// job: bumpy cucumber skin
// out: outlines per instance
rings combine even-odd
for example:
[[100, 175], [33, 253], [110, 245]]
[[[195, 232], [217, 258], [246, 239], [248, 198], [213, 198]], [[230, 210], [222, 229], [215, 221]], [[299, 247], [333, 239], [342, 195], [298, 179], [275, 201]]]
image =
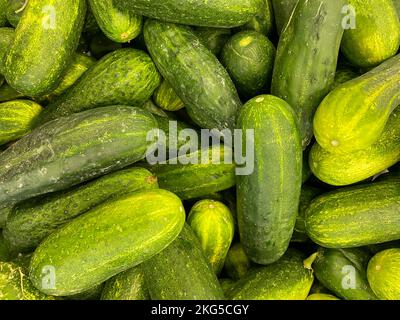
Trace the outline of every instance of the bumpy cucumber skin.
[[331, 185], [340, 186], [348, 185], [362, 181], [379, 173], [400, 161], [400, 108], [396, 108], [390, 116], [385, 128], [382, 134], [377, 141], [368, 148], [351, 153], [337, 154], [326, 151], [316, 143], [315, 143], [310, 152], [309, 157], [310, 168], [315, 176], [322, 181]]
[[[0, 28], [0, 76], [4, 71], [4, 66], [6, 55], [13, 40], [14, 40], [15, 35], [15, 31], [13, 28], [3, 27], [5, 28]], [[0, 94], [0, 100], [2, 96]]]
[[40, 105], [32, 101], [28, 100], [14, 100], [12, 101], [4, 102], [0, 104], [0, 145], [4, 144], [8, 142], [16, 140], [22, 137], [30, 132], [36, 119], [42, 111], [43, 109]]
[[332, 295], [323, 293], [316, 293], [308, 296], [306, 300], [340, 300], [340, 299]]
[[265, 35], [269, 35], [274, 28], [274, 18], [271, 0], [261, 0], [258, 11], [255, 17], [245, 24], [239, 28], [245, 30], [252, 30], [256, 31]]
[[230, 28], [243, 25], [255, 16], [258, 12], [260, 0], [215, 0], [211, 1], [205, 0], [165, 0], [161, 1], [153, 0], [137, 0], [133, 1], [127, 0], [117, 1], [121, 9], [132, 9], [138, 13], [158, 20], [162, 20], [175, 23], [198, 26]]
[[6, 14], [7, 8], [8, 5], [7, 0], [0, 0], [0, 27], [3, 27], [7, 25], [7, 18]]
[[[161, 189], [141, 191], [126, 195], [98, 206], [67, 224], [44, 240], [34, 253], [30, 263], [30, 278], [34, 285], [43, 292], [59, 296], [67, 296], [87, 290], [119, 273], [138, 265], [166, 248], [179, 234], [184, 224], [185, 212], [180, 199], [170, 192]], [[52, 266], [55, 273], [55, 287], [42, 287], [43, 271], [46, 266]]]
[[221, 61], [228, 71], [237, 87], [240, 94], [245, 97], [253, 97], [267, 91], [271, 81], [276, 51], [274, 46], [267, 37], [255, 31], [242, 31], [230, 38], [224, 47], [221, 56]]
[[[368, 261], [370, 257], [362, 248], [344, 249], [332, 249], [320, 248], [316, 258], [312, 266], [314, 271], [315, 276], [322, 284], [336, 295], [347, 300], [375, 300], [377, 299], [370, 287], [367, 280], [366, 273]], [[342, 285], [347, 284], [350, 286], [354, 284], [355, 288], [351, 287], [347, 288]], [[354, 283], [346, 280], [346, 275], [348, 275], [350, 281], [353, 279]], [[350, 278], [354, 275], [354, 279]]]
[[101, 300], [150, 300], [149, 293], [145, 283], [145, 276], [141, 265], [135, 267], [121, 273], [115, 276], [107, 281], [101, 295]]
[[6, 239], [10, 247], [13, 251], [20, 252], [28, 251], [37, 247], [43, 239], [71, 220], [98, 205], [112, 198], [143, 189], [148, 189], [157, 188], [157, 178], [151, 174], [148, 170], [141, 168], [130, 168], [106, 175], [86, 184], [64, 191], [53, 193], [21, 202], [16, 205], [8, 216], [6, 226], [3, 231]]
[[115, 42], [122, 43], [129, 42], [138, 36], [141, 31], [143, 17], [130, 10], [123, 11], [115, 6], [115, 0], [88, 0], [92, 12], [95, 17], [98, 24], [105, 35]]
[[[268, 95], [262, 95], [254, 98], [247, 102], [241, 111], [238, 120], [238, 128], [244, 131], [254, 129], [254, 171], [249, 175], [237, 176], [237, 200], [238, 222], [241, 241], [249, 258], [254, 262], [261, 264], [268, 264], [277, 261], [287, 249], [294, 229], [302, 182], [302, 149], [300, 135], [294, 112], [286, 102], [279, 98]], [[245, 140], [242, 150], [246, 150]]]
[[228, 298], [235, 300], [305, 300], [307, 297], [313, 282], [314, 277], [311, 270], [306, 268], [303, 264], [303, 258], [302, 254], [292, 249], [290, 249], [281, 259], [271, 265], [257, 268], [251, 271], [244, 277], [238, 281], [230, 292]]
[[196, 236], [190, 227], [186, 224], [178, 238], [173, 243], [160, 253], [151, 259], [142, 264], [145, 275], [146, 283], [152, 300], [219, 300], [224, 298], [222, 289], [215, 274], [206, 260], [203, 253], [199, 242]]
[[14, 28], [16, 28], [18, 24], [26, 6], [28, 0], [8, 0], [7, 10], [6, 14], [7, 20]]
[[400, 249], [389, 249], [380, 252], [373, 257], [368, 264], [367, 275], [369, 283], [373, 291], [380, 299], [389, 300], [400, 300], [400, 281], [399, 277], [400, 273]]
[[201, 200], [194, 205], [191, 209], [187, 221], [188, 225], [192, 228], [194, 232], [200, 241], [204, 254], [207, 260], [216, 274], [218, 275], [221, 271], [225, 261], [226, 256], [234, 236], [235, 227], [233, 218], [229, 208], [219, 201], [211, 200]]
[[400, 217], [398, 213], [400, 201], [400, 179], [393, 179], [391, 180], [344, 188], [324, 194], [314, 199], [306, 212], [306, 228], [308, 236], [316, 243], [322, 246], [330, 248], [349, 248], [392, 241], [400, 238]]
[[399, 48], [400, 40], [400, 22], [394, 5], [392, 0], [348, 0], [355, 10], [356, 16], [356, 26], [354, 29], [350, 28], [345, 30], [341, 47], [343, 53], [348, 60], [356, 66], [366, 68], [375, 66], [396, 54]]
[[282, 32], [286, 26], [289, 21], [289, 20], [298, 1], [299, 0], [271, 0], [274, 13], [275, 20], [278, 34], [281, 35]]
[[292, 16], [279, 41], [273, 74], [271, 91], [273, 95], [280, 97], [290, 104], [298, 116], [302, 138], [302, 142], [304, 149], [310, 142], [313, 135], [313, 117], [316, 110], [321, 101], [329, 92], [334, 79], [343, 31], [341, 24], [343, 18], [341, 10], [348, 0], [320, 0], [314, 1], [300, 0], [295, 8]]
[[203, 27], [199, 27], [194, 30], [196, 34], [200, 40], [214, 55], [219, 56], [219, 55], [225, 44], [231, 36], [231, 30], [232, 29]]
[[36, 125], [38, 126], [53, 119], [94, 108], [118, 104], [123, 104], [135, 106], [140, 106], [149, 99], [160, 82], [160, 77], [156, 68], [149, 56], [145, 53], [135, 49], [125, 48], [113, 52], [105, 56], [95, 64], [86, 72], [83, 75], [72, 88], [59, 97], [49, 105], [39, 118]]
[[329, 93], [319, 106], [314, 117], [314, 133], [317, 141], [321, 147], [330, 152], [335, 153], [348, 153], [367, 148], [377, 141], [381, 135], [388, 119], [391, 113], [400, 103], [400, 54], [383, 63], [379, 66], [359, 77], [344, 83]]
[[224, 267], [226, 272], [231, 279], [237, 280], [245, 276], [250, 269], [251, 265], [251, 262], [247, 256], [241, 243], [237, 243], [232, 245], [227, 254]]
[[155, 63], [163, 76], [171, 85], [186, 107], [188, 113], [194, 122], [203, 128], [216, 129], [223, 129], [228, 128], [233, 129], [236, 115], [241, 106], [241, 102], [239, 98], [235, 87], [227, 72], [217, 59], [200, 41], [190, 27], [151, 20], [147, 20], [144, 27], [144, 36], [147, 47]]
[[153, 99], [157, 106], [158, 106], [164, 110], [169, 111], [176, 111], [181, 109], [184, 107], [184, 103], [182, 101], [177, 95], [174, 90], [169, 83], [165, 80], [163, 80], [160, 85], [155, 91], [153, 95]]
[[16, 29], [15, 38], [7, 55], [5, 66], [5, 76], [8, 83], [17, 90], [29, 96], [39, 96], [48, 93], [57, 86], [60, 77], [70, 62], [77, 48], [86, 12], [86, 0], [71, 0], [67, 3], [63, 0], [38, 0], [28, 2], [27, 6]]
[[39, 195], [65, 189], [101, 175], [120, 169], [144, 158], [153, 142], [148, 142], [146, 138], [149, 131], [157, 129], [157, 123], [153, 116], [148, 112], [139, 108], [119, 106], [111, 106], [86, 111], [52, 121], [34, 130], [0, 154], [0, 204], [4, 205], [11, 202], [21, 201]]

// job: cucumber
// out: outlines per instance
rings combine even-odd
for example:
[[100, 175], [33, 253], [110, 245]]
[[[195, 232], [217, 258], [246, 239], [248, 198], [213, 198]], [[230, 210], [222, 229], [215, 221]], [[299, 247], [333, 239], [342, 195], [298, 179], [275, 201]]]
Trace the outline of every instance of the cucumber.
[[316, 258], [312, 266], [316, 277], [324, 286], [333, 292], [337, 296], [347, 300], [375, 300], [376, 297], [369, 286], [366, 275], [367, 265], [370, 257], [368, 253], [361, 248], [345, 249], [330, 249], [320, 248]]
[[[6, 55], [13, 41], [15, 36], [15, 32], [13, 28], [3, 27], [5, 28], [0, 28], [0, 73], [1, 75], [4, 71], [4, 67]], [[2, 97], [0, 94], [0, 98]]]
[[370, 147], [373, 143], [377, 141], [381, 135], [391, 113], [400, 103], [400, 54], [383, 63], [379, 66], [359, 77], [343, 84], [332, 91], [322, 102], [318, 108], [314, 118], [314, 131], [316, 139], [320, 146], [326, 150], [333, 153], [350, 153]]
[[231, 246], [227, 254], [224, 267], [226, 272], [229, 277], [235, 280], [242, 278], [247, 274], [251, 267], [251, 262], [247, 256], [241, 243], [240, 242]]
[[[146, 138], [149, 131], [157, 129], [157, 123], [153, 116], [148, 112], [138, 108], [118, 106], [111, 106], [86, 111], [52, 121], [36, 129], [0, 154], [0, 205], [24, 200], [39, 195], [64, 189], [96, 177], [122, 168], [144, 158], [152, 144]], [[112, 144], [112, 148], [108, 147]]]
[[91, 67], [78, 81], [73, 87], [51, 103], [40, 116], [37, 122], [37, 126], [57, 118], [97, 107], [108, 106], [116, 104], [125, 104], [135, 106], [140, 106], [149, 99], [159, 84], [160, 78], [155, 66], [148, 55], [141, 51], [129, 48], [117, 50], [104, 57]]
[[8, 3], [6, 13], [7, 20], [11, 26], [12, 25], [15, 29], [16, 28], [28, 3], [28, 0], [8, 0]]
[[102, 33], [100, 28], [92, 11], [89, 3], [87, 10], [85, 18], [84, 26], [82, 32], [84, 37], [92, 38], [95, 34]]
[[205, 256], [214, 271], [217, 275], [221, 272], [227, 254], [234, 236], [234, 221], [229, 208], [219, 201], [211, 200], [201, 200], [194, 205], [191, 209], [187, 221], [188, 225], [192, 228], [194, 232], [199, 239]]
[[228, 298], [235, 300], [305, 300], [307, 297], [314, 279], [311, 268], [303, 264], [303, 257], [301, 253], [294, 250], [290, 249], [283, 257], [276, 262], [270, 265], [257, 268], [251, 271], [244, 277], [238, 281], [230, 292]]
[[56, 87], [61, 76], [69, 64], [78, 45], [86, 11], [86, 0], [72, 0], [67, 3], [62, 0], [37, 0], [28, 2], [15, 33], [15, 39], [11, 46], [6, 58], [4, 74], [9, 84], [17, 90], [29, 96], [38, 96], [49, 93]]
[[375, 294], [381, 299], [388, 300], [400, 300], [400, 281], [399, 277], [400, 265], [400, 249], [389, 249], [380, 252], [373, 257], [369, 262], [367, 271], [368, 281]]
[[[254, 130], [254, 157], [254, 171], [249, 175], [237, 176], [237, 200], [238, 222], [241, 241], [250, 260], [259, 264], [268, 264], [277, 261], [287, 250], [295, 225], [302, 181], [302, 149], [300, 136], [295, 114], [289, 105], [281, 99], [270, 95], [262, 95], [254, 98], [247, 102], [241, 111], [238, 120], [238, 128], [244, 130]], [[246, 139], [241, 149], [246, 151]]]
[[222, 279], [219, 279], [220, 284], [223, 291], [225, 295], [229, 294], [229, 292], [233, 289], [235, 282], [234, 280], [226, 278]]
[[188, 225], [185, 225], [179, 236], [173, 243], [160, 253], [151, 259], [144, 262], [143, 267], [146, 284], [152, 300], [219, 300], [224, 298], [222, 289], [215, 274], [206, 260], [202, 252], [200, 244], [194, 233]]
[[341, 11], [347, 0], [320, 0], [314, 1], [300, 0], [295, 8], [292, 16], [279, 41], [273, 74], [271, 90], [272, 94], [283, 99], [292, 106], [298, 116], [304, 149], [311, 141], [313, 134], [312, 122], [315, 111], [322, 100], [329, 92], [334, 79], [343, 31], [341, 23], [343, 17]]
[[365, 68], [374, 67], [397, 53], [400, 43], [400, 23], [392, 0], [349, 0], [349, 4], [354, 8], [356, 15], [356, 24], [355, 28], [348, 28], [345, 30], [341, 47], [344, 56], [354, 65]]
[[121, 273], [115, 276], [107, 281], [101, 295], [101, 300], [148, 300], [150, 299], [148, 290], [145, 283], [145, 278], [143, 269], [140, 265], [135, 267]]
[[0, 145], [16, 140], [22, 137], [31, 131], [33, 124], [43, 109], [40, 105], [32, 101], [28, 100], [14, 100], [11, 101], [0, 103]]
[[113, 51], [123, 48], [123, 44], [115, 42], [111, 40], [102, 33], [96, 33], [91, 39], [89, 46], [89, 50], [92, 56], [96, 58], [96, 59], [100, 59], [101, 58], [107, 54], [112, 52]]
[[[85, 291], [121, 272], [131, 268], [152, 257], [167, 247], [179, 234], [184, 224], [185, 212], [180, 199], [170, 192], [163, 190], [146, 190], [126, 195], [98, 206], [72, 221], [46, 238], [34, 252], [30, 265], [30, 278], [34, 285], [43, 292], [58, 296], [66, 296]], [[55, 283], [46, 283], [45, 269], [48, 277], [54, 276]]]
[[4, 83], [4, 85], [0, 87], [0, 102], [5, 102], [13, 100], [20, 99], [25, 97], [24, 95], [18, 92], [6, 83]]
[[155, 63], [163, 76], [171, 85], [186, 107], [188, 113], [194, 122], [203, 128], [216, 129], [222, 129], [229, 128], [233, 129], [237, 112], [242, 105], [234, 85], [227, 72], [217, 59], [200, 41], [190, 27], [151, 20], [147, 20], [144, 27], [144, 36], [147, 47]]
[[131, 10], [120, 10], [115, 4], [116, 1], [112, 0], [88, 0], [91, 10], [98, 24], [105, 35], [113, 41], [120, 43], [129, 42], [138, 36], [141, 31], [142, 25], [142, 16], [137, 14]]
[[395, 5], [398, 16], [400, 19], [400, 0], [393, 0], [394, 5]]
[[158, 106], [164, 110], [169, 111], [176, 111], [181, 109], [184, 107], [184, 103], [182, 101], [177, 95], [174, 90], [169, 83], [165, 80], [163, 80], [160, 85], [155, 91], [153, 95], [153, 99], [157, 106]]
[[280, 35], [287, 25], [292, 14], [295, 8], [298, 1], [299, 0], [271, 0], [274, 13], [274, 16], [278, 33]]
[[100, 297], [104, 286], [104, 283], [101, 284], [96, 286], [84, 292], [79, 293], [71, 296], [63, 297], [62, 298], [66, 300], [99, 300]]
[[267, 37], [262, 34], [255, 31], [242, 31], [230, 38], [224, 47], [221, 56], [221, 61], [227, 69], [233, 80], [240, 94], [245, 97], [253, 97], [259, 94], [266, 92], [270, 86], [276, 51], [275, 47]]
[[274, 18], [272, 5], [271, 0], [261, 0], [258, 11], [255, 17], [242, 26], [241, 25], [240, 29], [245, 30], [253, 30], [263, 34], [267, 35], [271, 34], [274, 27]]
[[328, 294], [320, 293], [319, 294], [315, 293], [317, 294], [312, 294], [308, 296], [306, 300], [340, 300], [340, 299], [332, 295]]
[[6, 26], [7, 22], [6, 12], [8, 3], [7, 4], [7, 0], [0, 0], [0, 27], [2, 27]]
[[344, 67], [340, 68], [339, 67], [336, 71], [334, 81], [331, 87], [331, 91], [340, 85], [355, 78], [359, 77], [359, 74], [355, 71], [352, 69]]
[[1, 229], [0, 230], [0, 261], [8, 261], [10, 254], [8, 246], [5, 241]]
[[380, 243], [396, 240], [400, 239], [400, 217], [398, 213], [400, 208], [400, 179], [395, 179], [391, 180], [344, 188], [324, 194], [313, 200], [306, 212], [306, 228], [308, 236], [316, 243], [322, 246], [330, 248], [348, 248]]
[[200, 40], [214, 55], [218, 56], [222, 50], [226, 42], [228, 41], [232, 34], [231, 29], [222, 28], [200, 27], [193, 29]]
[[139, 190], [157, 188], [157, 178], [144, 168], [128, 168], [99, 178], [86, 184], [66, 190], [23, 201], [17, 204], [10, 213], [7, 218], [6, 226], [3, 232], [10, 247], [13, 251], [20, 252], [25, 252], [36, 248], [42, 240], [66, 223], [85, 212], [102, 203], [112, 198]]
[[364, 180], [377, 174], [400, 161], [400, 108], [396, 108], [390, 116], [382, 134], [377, 141], [367, 148], [352, 153], [338, 154], [325, 151], [322, 147], [315, 143], [311, 150], [309, 157], [310, 166], [313, 173], [320, 180], [331, 185], [340, 186], [349, 185]]
[[126, 10], [131, 9], [145, 16], [160, 20], [182, 24], [199, 26], [218, 27], [230, 28], [242, 25], [247, 22], [258, 13], [259, 5], [259, 0], [231, 0], [227, 3], [226, 0], [215, 0], [211, 1], [205, 0], [164, 0], [161, 2], [157, 0], [137, 0], [133, 1], [127, 0], [119, 0], [118, 4], [122, 10]]
[[0, 207], [0, 228], [4, 228], [8, 216], [11, 212], [13, 207], [12, 205], [7, 205], [9, 206], [4, 206]]
[[[183, 200], [193, 199], [208, 195], [211, 193], [228, 189], [232, 187], [236, 184], [235, 175], [235, 164], [223, 163], [227, 152], [229, 160], [233, 152], [229, 147], [224, 148], [216, 145], [206, 149], [197, 151], [181, 157], [169, 159], [166, 164], [158, 164], [150, 166], [146, 165], [145, 167], [157, 176], [160, 188], [166, 189], [178, 195]], [[198, 159], [197, 164], [183, 164], [181, 159]], [[205, 153], [208, 153], [209, 164], [202, 164], [201, 160]], [[219, 155], [220, 163], [215, 165], [211, 160]]]

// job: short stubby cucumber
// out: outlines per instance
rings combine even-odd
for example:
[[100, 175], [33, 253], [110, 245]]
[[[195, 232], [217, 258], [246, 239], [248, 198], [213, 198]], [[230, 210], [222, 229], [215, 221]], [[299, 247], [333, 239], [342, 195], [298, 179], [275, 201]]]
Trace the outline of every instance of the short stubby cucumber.
[[3, 205], [11, 202], [15, 202], [50, 192], [62, 190], [107, 173], [120, 169], [144, 158], [149, 149], [154, 143], [147, 141], [147, 135], [149, 131], [157, 129], [157, 123], [153, 116], [148, 112], [139, 108], [116, 106], [111, 106], [86, 111], [54, 120], [34, 130], [0, 154], [0, 204]]
[[[170, 192], [161, 189], [141, 191], [126, 195], [98, 206], [72, 221], [46, 238], [35, 251], [31, 260], [29, 277], [35, 286], [44, 293], [60, 296], [68, 296], [87, 290], [119, 273], [129, 269], [149, 259], [164, 249], [179, 235], [184, 224], [185, 212], [180, 199]], [[46, 277], [55, 279], [52, 286], [46, 282]]]
[[300, 135], [295, 114], [289, 105], [281, 99], [270, 95], [263, 95], [254, 98], [247, 102], [239, 114], [237, 127], [245, 132], [249, 130], [254, 130], [254, 140], [244, 140], [242, 150], [247, 150], [247, 143], [252, 143], [254, 147], [254, 171], [248, 175], [237, 176], [237, 201], [238, 223], [241, 240], [246, 253], [251, 260], [259, 264], [268, 264], [277, 261], [287, 250], [295, 225], [302, 182], [302, 149]]

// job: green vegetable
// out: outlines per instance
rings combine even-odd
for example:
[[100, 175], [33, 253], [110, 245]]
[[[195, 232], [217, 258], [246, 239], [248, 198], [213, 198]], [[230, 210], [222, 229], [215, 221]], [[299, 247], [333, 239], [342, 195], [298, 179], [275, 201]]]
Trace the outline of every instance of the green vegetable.
[[18, 92], [6, 83], [4, 85], [0, 87], [0, 102], [5, 102], [18, 99], [24, 98], [24, 96], [23, 94]]
[[287, 25], [295, 7], [298, 2], [298, 0], [271, 0], [273, 8], [275, 20], [277, 28], [278, 34], [281, 35], [281, 34]]
[[15, 28], [16, 28], [25, 9], [27, 5], [29, 0], [8, 0], [7, 10], [6, 11], [7, 21]]
[[312, 294], [308, 296], [306, 300], [341, 300], [336, 297], [332, 295], [328, 294], [321, 293], [319, 294]]
[[7, 22], [6, 12], [8, 3], [7, 4], [7, 0], [0, 0], [0, 27], [6, 26]]
[[334, 81], [331, 87], [331, 91], [340, 85], [346, 82], [358, 77], [359, 75], [357, 72], [352, 69], [344, 67], [336, 70]]
[[272, 5], [271, 0], [261, 0], [258, 9], [256, 16], [249, 21], [247, 23], [240, 27], [243, 30], [252, 30], [256, 31], [265, 35], [270, 35], [274, 27], [274, 18]]
[[5, 226], [6, 222], [6, 220], [8, 216], [11, 212], [13, 207], [12, 205], [7, 205], [9, 206], [0, 206], [0, 228], [3, 228]]
[[177, 95], [174, 90], [171, 86], [167, 81], [163, 80], [160, 85], [155, 91], [153, 95], [153, 99], [154, 101], [157, 105], [158, 106], [164, 110], [169, 111], [176, 111], [183, 108], [184, 107], [184, 103], [182, 101]]
[[251, 263], [245, 252], [243, 247], [240, 242], [231, 246], [227, 254], [225, 261], [225, 271], [232, 279], [237, 280], [244, 277], [251, 268]]
[[[4, 71], [4, 67], [6, 55], [13, 40], [14, 40], [15, 32], [13, 28], [3, 27], [5, 28], [0, 28], [0, 73], [1, 75]], [[2, 95], [0, 95], [0, 98], [2, 98]]]
[[102, 33], [96, 33], [91, 39], [89, 47], [90, 47], [90, 51], [91, 55], [97, 59], [101, 58], [107, 54], [112, 52], [113, 51], [123, 48], [123, 44], [115, 42], [111, 40]]
[[214, 55], [218, 56], [222, 50], [225, 44], [231, 36], [231, 29], [221, 28], [199, 27], [193, 29], [200, 40]]
[[1, 229], [0, 230], [0, 261], [8, 261], [10, 254], [8, 246], [5, 241]]

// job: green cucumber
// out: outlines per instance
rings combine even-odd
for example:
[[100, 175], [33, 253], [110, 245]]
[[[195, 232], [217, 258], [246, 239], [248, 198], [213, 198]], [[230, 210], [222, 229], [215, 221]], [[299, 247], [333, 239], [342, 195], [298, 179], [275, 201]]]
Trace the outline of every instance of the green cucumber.
[[0, 145], [16, 140], [24, 136], [31, 131], [33, 124], [43, 109], [40, 105], [32, 101], [28, 100], [14, 100], [11, 101], [0, 103]]
[[272, 5], [274, 13], [274, 16], [278, 33], [280, 36], [287, 25], [294, 10], [298, 1], [299, 0], [272, 0]]
[[15, 28], [16, 28], [20, 20], [29, 0], [8, 0], [8, 4], [6, 14], [8, 23]]
[[15, 33], [15, 39], [11, 46], [6, 58], [4, 74], [9, 84], [17, 90], [29, 96], [38, 96], [49, 93], [57, 86], [60, 77], [69, 64], [78, 45], [86, 11], [86, 0], [72, 0], [67, 4], [62, 0], [38, 0], [28, 2]]
[[3, 27], [7, 25], [7, 18], [6, 14], [7, 8], [8, 5], [7, 0], [0, 0], [0, 27]]
[[169, 111], [176, 111], [181, 109], [184, 107], [184, 103], [182, 101], [177, 95], [174, 90], [169, 83], [165, 80], [163, 80], [158, 88], [154, 91], [153, 98], [153, 99], [157, 106], [158, 106], [164, 110]]
[[124, 10], [131, 9], [145, 16], [160, 20], [182, 24], [199, 26], [218, 27], [230, 28], [242, 25], [249, 21], [253, 17], [257, 14], [259, 7], [259, 0], [231, 0], [228, 2], [225, 0], [215, 0], [211, 1], [205, 0], [164, 0], [161, 2], [157, 0], [137, 0], [133, 1], [127, 0], [119, 0], [118, 5]]
[[230, 38], [224, 47], [221, 56], [221, 61], [227, 69], [233, 80], [240, 94], [245, 97], [253, 97], [267, 91], [270, 85], [275, 58], [276, 50], [271, 41], [264, 35], [255, 31], [242, 31]]
[[102, 203], [112, 198], [128, 193], [143, 189], [157, 188], [157, 178], [144, 168], [130, 168], [106, 175], [88, 183], [70, 189], [66, 191], [61, 191], [35, 198], [26, 200], [17, 204], [7, 218], [6, 226], [3, 232], [10, 247], [13, 251], [20, 252], [24, 252], [37, 247], [42, 240], [66, 223], [85, 212]]
[[144, 36], [147, 47], [155, 63], [163, 76], [170, 84], [177, 94], [182, 100], [192, 120], [202, 128], [214, 129], [222, 129], [229, 128], [233, 129], [237, 112], [242, 105], [234, 85], [227, 72], [217, 59], [200, 41], [190, 27], [151, 20], [147, 20], [144, 27]]
[[331, 91], [340, 85], [346, 82], [358, 77], [359, 75], [357, 72], [352, 69], [343, 67], [336, 70], [334, 81], [331, 87]]
[[251, 262], [247, 256], [241, 243], [240, 242], [231, 246], [227, 254], [224, 267], [226, 272], [229, 277], [235, 280], [242, 278], [247, 274], [251, 267]]
[[345, 249], [330, 249], [320, 248], [316, 258], [312, 266], [316, 277], [324, 286], [333, 292], [337, 296], [347, 300], [374, 300], [377, 299], [369, 286], [366, 275], [367, 265], [370, 257], [368, 253], [361, 248]]
[[292, 16], [279, 41], [273, 74], [271, 91], [273, 95], [280, 97], [290, 104], [298, 116], [304, 149], [311, 141], [313, 134], [312, 122], [315, 111], [322, 100], [329, 92], [334, 79], [343, 31], [341, 23], [343, 17], [341, 11], [347, 0], [320, 0], [314, 1], [300, 0], [295, 8]]
[[400, 217], [398, 213], [400, 209], [400, 179], [395, 179], [388, 181], [376, 182], [357, 186], [344, 188], [324, 194], [313, 200], [306, 212], [306, 228], [308, 236], [316, 243], [322, 246], [330, 248], [348, 248], [380, 243], [396, 240], [400, 239]]
[[194, 232], [199, 239], [205, 256], [214, 271], [217, 275], [221, 272], [227, 254], [234, 236], [234, 221], [229, 208], [219, 201], [211, 200], [201, 200], [194, 205], [191, 209], [187, 221], [188, 225], [192, 228]]
[[218, 56], [222, 50], [225, 44], [231, 36], [231, 29], [221, 28], [200, 27], [196, 27], [195, 32], [200, 40], [214, 55]]
[[[4, 66], [6, 55], [13, 41], [15, 36], [15, 32], [13, 28], [3, 27], [5, 28], [0, 28], [0, 73], [1, 75], [4, 71]], [[0, 97], [1, 99], [1, 94]]]
[[330, 294], [320, 293], [316, 293], [308, 296], [306, 300], [340, 300], [340, 299]]
[[[236, 184], [235, 169], [235, 164], [224, 163], [225, 155], [227, 151], [229, 159], [233, 151], [227, 147], [213, 146], [206, 150], [199, 150], [184, 156], [169, 159], [166, 164], [158, 164], [150, 166], [144, 166], [157, 176], [160, 188], [166, 189], [178, 195], [183, 200], [193, 199], [208, 195], [211, 193], [228, 189], [232, 187]], [[181, 159], [198, 159], [197, 164], [188, 163], [184, 165]], [[206, 152], [210, 163], [202, 165], [201, 160]], [[211, 160], [217, 156], [220, 157], [220, 163], [215, 165]]]
[[73, 87], [51, 103], [39, 117], [37, 126], [54, 119], [93, 108], [118, 104], [125, 104], [135, 106], [140, 106], [149, 99], [159, 84], [160, 78], [155, 66], [148, 55], [141, 51], [129, 48], [125, 48], [111, 53], [100, 60], [84, 73]]
[[364, 180], [377, 174], [400, 161], [400, 108], [396, 108], [390, 116], [388, 121], [382, 134], [376, 142], [369, 147], [355, 152], [342, 154], [331, 153], [325, 150], [316, 142], [312, 148], [309, 155], [309, 161], [312, 172], [320, 180], [331, 185], [340, 186], [349, 185]]
[[131, 10], [125, 10], [123, 11], [116, 7], [114, 0], [89, 0], [91, 10], [98, 24], [105, 35], [112, 40], [119, 43], [129, 42], [138, 36], [141, 31], [142, 25], [142, 16], [137, 14]]
[[393, 0], [393, 2], [396, 8], [397, 13], [400, 19], [400, 0]]
[[400, 265], [400, 249], [389, 249], [380, 252], [373, 257], [368, 264], [367, 275], [369, 284], [374, 292], [380, 299], [389, 300], [400, 300], [400, 281], [399, 277]]
[[[302, 181], [302, 149], [300, 136], [295, 114], [289, 105], [281, 99], [270, 95], [262, 95], [254, 98], [247, 102], [241, 111], [238, 120], [238, 128], [244, 130], [254, 130], [254, 156], [254, 171], [249, 175], [237, 176], [237, 200], [238, 222], [241, 241], [250, 260], [260, 264], [268, 264], [277, 261], [287, 250], [295, 225]], [[244, 140], [242, 150], [246, 150], [246, 140]]]
[[[121, 272], [129, 269], [152, 257], [167, 247], [179, 234], [184, 224], [185, 212], [180, 199], [170, 192], [163, 190], [146, 190], [126, 195], [98, 206], [72, 221], [46, 238], [34, 252], [30, 265], [30, 278], [34, 285], [43, 292], [59, 296], [66, 296], [85, 291]], [[53, 281], [46, 282], [48, 276]]]
[[91, 55], [97, 59], [101, 58], [107, 54], [112, 52], [113, 51], [123, 48], [123, 44], [115, 42], [111, 40], [102, 33], [97, 33], [92, 37], [89, 46]]
[[68, 188], [90, 179], [122, 168], [144, 158], [152, 143], [146, 140], [148, 132], [157, 128], [156, 119], [149, 113], [139, 108], [116, 106], [111, 106], [86, 111], [52, 121], [34, 130], [0, 154], [0, 204], [4, 205], [8, 203], [20, 201], [39, 195]]
[[206, 260], [204, 256], [199, 242], [196, 236], [189, 226], [185, 225], [179, 237], [169, 246], [163, 251], [151, 259], [144, 262], [143, 267], [145, 275], [146, 284], [152, 300], [218, 300], [224, 298], [222, 289], [215, 274]]
[[12, 205], [9, 205], [5, 206], [0, 206], [0, 229], [5, 227], [6, 221], [8, 216], [11, 212], [13, 208], [13, 206]]
[[4, 239], [3, 234], [0, 228], [0, 261], [8, 261], [10, 254], [8, 246], [5, 240]]
[[25, 97], [23, 94], [18, 92], [6, 83], [0, 87], [0, 102], [7, 102], [13, 100], [20, 99]]
[[102, 33], [100, 28], [92, 11], [90, 7], [90, 5], [88, 5], [87, 11], [86, 13], [85, 20], [82, 32], [84, 37], [86, 37], [90, 38], [99, 33]]
[[244, 277], [238, 281], [230, 292], [228, 298], [235, 300], [306, 300], [314, 279], [311, 268], [303, 263], [303, 257], [301, 253], [294, 250], [290, 249], [283, 257], [276, 262], [270, 265], [257, 268], [251, 271]]
[[396, 54], [399, 48], [400, 42], [400, 22], [394, 5], [392, 0], [349, 0], [349, 4], [354, 8], [356, 16], [355, 19], [356, 25], [352, 28], [346, 28], [343, 38], [341, 48], [344, 55], [351, 63], [359, 67], [367, 68], [375, 66]]
[[100, 297], [104, 286], [104, 283], [101, 283], [101, 284], [94, 287], [86, 291], [73, 295], [65, 297], [62, 297], [63, 299], [68, 300], [99, 300]]
[[148, 300], [150, 299], [148, 290], [145, 283], [145, 278], [142, 266], [138, 266], [134, 267], [115, 276], [107, 281], [101, 295], [101, 300]]
[[274, 17], [272, 5], [271, 0], [261, 0], [258, 11], [255, 17], [245, 24], [239, 28], [245, 30], [252, 30], [256, 31], [265, 35], [270, 35], [274, 27]]
[[329, 93], [319, 106], [314, 118], [314, 131], [316, 139], [320, 146], [326, 150], [333, 153], [351, 153], [355, 151], [368, 148], [379, 139], [391, 113], [400, 103], [400, 54], [383, 63], [379, 66], [359, 77], [344, 83]]
[[226, 297], [229, 293], [233, 288], [235, 284], [235, 281], [231, 279], [227, 278], [223, 278], [225, 279], [219, 279], [220, 284], [223, 291]]

